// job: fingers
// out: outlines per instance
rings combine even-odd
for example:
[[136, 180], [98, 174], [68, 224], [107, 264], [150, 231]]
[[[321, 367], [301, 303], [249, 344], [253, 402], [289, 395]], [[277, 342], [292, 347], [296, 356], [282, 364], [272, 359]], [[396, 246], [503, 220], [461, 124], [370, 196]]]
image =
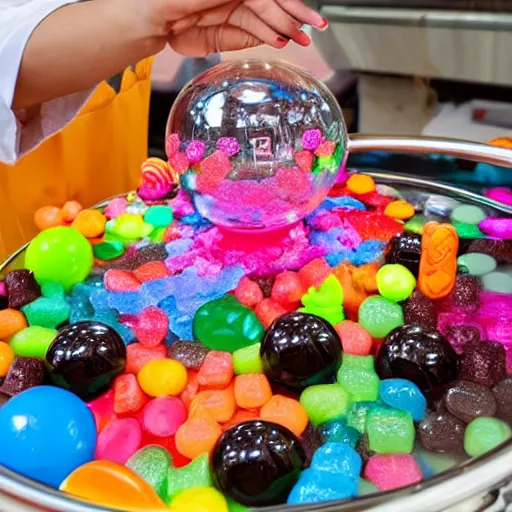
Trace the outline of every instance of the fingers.
[[322, 17], [319, 13], [305, 5], [301, 0], [276, 0], [276, 3], [286, 12], [291, 16], [302, 23], [312, 26], [320, 30], [324, 30], [328, 28], [328, 23], [326, 19]]

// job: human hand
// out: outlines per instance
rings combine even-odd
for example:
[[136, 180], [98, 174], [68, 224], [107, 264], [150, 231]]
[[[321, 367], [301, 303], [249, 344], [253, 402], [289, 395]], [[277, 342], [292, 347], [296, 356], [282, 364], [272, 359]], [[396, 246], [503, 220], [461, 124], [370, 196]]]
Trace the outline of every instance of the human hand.
[[283, 48], [291, 40], [303, 46], [308, 46], [312, 41], [301, 29], [301, 25], [310, 25], [320, 30], [327, 29], [327, 21], [316, 12], [305, 5], [301, 0], [147, 0], [147, 14], [172, 48], [177, 52], [186, 56], [203, 56], [213, 53], [238, 50], [266, 44], [276, 48]]

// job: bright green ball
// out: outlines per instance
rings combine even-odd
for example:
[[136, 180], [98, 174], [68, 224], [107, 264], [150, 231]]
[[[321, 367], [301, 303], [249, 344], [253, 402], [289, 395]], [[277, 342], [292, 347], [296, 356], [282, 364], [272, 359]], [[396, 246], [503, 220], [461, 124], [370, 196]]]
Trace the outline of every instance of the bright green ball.
[[376, 276], [377, 285], [380, 295], [394, 302], [398, 302], [406, 300], [412, 293], [416, 286], [416, 280], [414, 276], [405, 266], [398, 264], [386, 264], [380, 268]]
[[82, 282], [88, 277], [93, 265], [93, 250], [87, 239], [75, 229], [67, 227], [55, 227], [43, 231], [34, 238], [27, 248], [25, 256], [25, 267], [33, 272], [36, 280], [40, 285], [49, 282], [60, 283], [67, 292], [76, 284]]

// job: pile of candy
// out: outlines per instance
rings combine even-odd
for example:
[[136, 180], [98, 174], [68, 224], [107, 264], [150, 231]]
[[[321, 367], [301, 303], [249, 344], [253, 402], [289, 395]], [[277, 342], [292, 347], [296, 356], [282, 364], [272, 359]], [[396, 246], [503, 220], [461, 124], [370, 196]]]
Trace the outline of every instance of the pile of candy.
[[229, 236], [198, 215], [184, 190], [177, 190], [164, 162], [152, 159], [143, 165], [144, 179], [139, 193], [111, 200], [102, 210], [82, 210], [78, 204], [41, 211], [35, 216], [43, 230], [27, 247], [24, 268], [9, 272], [0, 285], [0, 465], [81, 498], [124, 510], [167, 509], [177, 512], [243, 510], [247, 507], [340, 500], [417, 483], [468, 458], [484, 454], [512, 437], [512, 219], [489, 217], [484, 209], [442, 196], [400, 193], [389, 186], [376, 185], [371, 177], [356, 173], [337, 186], [319, 208], [279, 240], [252, 241], [246, 236]]

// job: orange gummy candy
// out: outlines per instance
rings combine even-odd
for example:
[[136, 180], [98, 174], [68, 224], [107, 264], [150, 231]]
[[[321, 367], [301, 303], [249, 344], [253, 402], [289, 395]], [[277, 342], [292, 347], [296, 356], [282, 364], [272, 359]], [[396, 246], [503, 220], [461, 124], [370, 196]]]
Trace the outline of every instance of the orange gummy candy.
[[68, 201], [61, 207], [61, 213], [62, 217], [65, 222], [70, 223], [74, 221], [82, 209], [81, 204], [76, 201]]
[[0, 311], [0, 339], [7, 339], [28, 326], [26, 319], [23, 313], [19, 311], [14, 309], [9, 308]]
[[61, 485], [60, 490], [79, 497], [92, 501], [97, 504], [122, 510], [169, 510], [150, 485], [140, 476], [126, 467], [107, 460], [96, 460], [81, 466], [71, 473]]
[[229, 385], [233, 377], [234, 372], [233, 367], [233, 359], [231, 354], [226, 352], [211, 350], [206, 356], [197, 374], [199, 385], [205, 387], [212, 389], [223, 389]]
[[267, 378], [264, 374], [245, 374], [235, 377], [234, 392], [236, 403], [239, 407], [246, 409], [256, 409], [261, 407], [267, 403], [272, 397], [272, 391]]
[[230, 386], [223, 390], [207, 390], [199, 392], [190, 405], [190, 415], [194, 415], [199, 408], [203, 408], [215, 421], [223, 423], [229, 421], [235, 413], [236, 409], [235, 397], [234, 395], [233, 386]]
[[61, 214], [61, 209], [55, 206], [45, 206], [40, 208], [35, 212], [34, 217], [34, 221], [38, 229], [42, 231], [43, 230], [50, 228], [64, 225], [64, 221]]
[[302, 434], [308, 425], [309, 419], [303, 406], [297, 400], [280, 395], [275, 395], [261, 408], [260, 417], [263, 420], [279, 424], [287, 428], [299, 437]]
[[252, 421], [257, 419], [261, 416], [259, 410], [251, 410], [239, 409], [234, 415], [227, 423], [223, 423], [222, 427], [226, 430], [241, 423], [248, 421]]
[[72, 223], [72, 227], [78, 231], [87, 238], [94, 238], [98, 237], [104, 233], [106, 223], [107, 219], [99, 210], [92, 210], [82, 210]]
[[189, 414], [187, 421], [180, 426], [177, 431], [175, 437], [176, 447], [179, 453], [190, 459], [193, 459], [205, 453], [211, 454], [218, 440], [222, 433], [222, 429], [219, 425], [203, 408], [199, 407], [194, 412], [194, 414]]
[[457, 267], [457, 254], [459, 241], [457, 233], [455, 229], [451, 224], [443, 223], [441, 224], [433, 221], [426, 224], [423, 229], [422, 238], [422, 246], [418, 280], [418, 284], [421, 292], [430, 299], [439, 299], [447, 296], [453, 289], [455, 282]]
[[414, 216], [415, 211], [413, 205], [403, 200], [397, 200], [393, 201], [387, 205], [384, 211], [384, 214], [395, 219], [401, 220], [405, 220], [410, 218]]
[[375, 190], [376, 186], [375, 182], [372, 177], [367, 175], [361, 174], [352, 174], [348, 179], [346, 185], [349, 190], [354, 193], [359, 195], [369, 193]]

